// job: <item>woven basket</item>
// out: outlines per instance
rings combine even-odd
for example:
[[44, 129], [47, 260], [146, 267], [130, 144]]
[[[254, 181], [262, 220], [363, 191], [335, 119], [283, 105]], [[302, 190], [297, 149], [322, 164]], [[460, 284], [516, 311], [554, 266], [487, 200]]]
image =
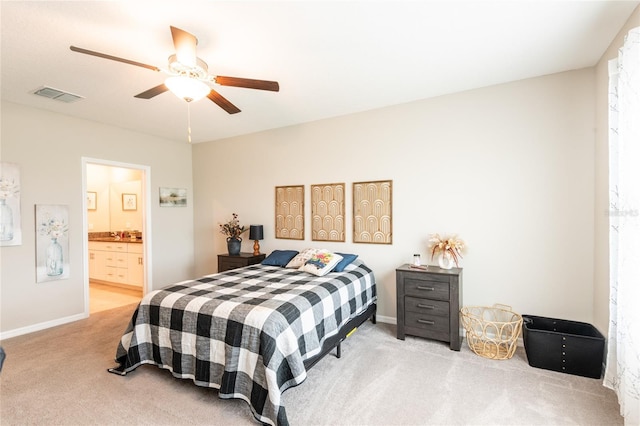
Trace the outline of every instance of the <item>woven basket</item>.
[[511, 307], [506, 305], [494, 304], [494, 307], [463, 307], [460, 312], [462, 323], [466, 331], [466, 339], [471, 350], [477, 354], [485, 358], [502, 360], [511, 358], [515, 352], [518, 338], [522, 329], [523, 320], [521, 315], [514, 312]]

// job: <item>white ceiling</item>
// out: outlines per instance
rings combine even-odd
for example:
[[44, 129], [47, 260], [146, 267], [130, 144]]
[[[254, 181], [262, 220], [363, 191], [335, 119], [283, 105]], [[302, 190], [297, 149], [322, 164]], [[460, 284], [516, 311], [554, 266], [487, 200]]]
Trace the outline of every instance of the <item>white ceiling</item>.
[[[174, 25], [198, 37], [198, 56], [208, 63], [211, 74], [279, 81], [280, 93], [216, 85], [215, 89], [243, 111], [231, 116], [206, 98], [190, 105], [193, 143], [203, 142], [347, 114], [490, 85], [591, 66], [595, 64], [640, 1], [338, 1], [179, 1], [1, 1], [1, 99], [187, 143], [187, 104], [168, 92], [146, 101], [132, 96], [163, 82], [165, 75], [142, 68], [72, 52], [70, 44], [166, 69], [168, 56], [174, 52], [169, 26]], [[86, 99], [69, 104], [36, 96], [30, 93], [44, 85], [81, 95]]]

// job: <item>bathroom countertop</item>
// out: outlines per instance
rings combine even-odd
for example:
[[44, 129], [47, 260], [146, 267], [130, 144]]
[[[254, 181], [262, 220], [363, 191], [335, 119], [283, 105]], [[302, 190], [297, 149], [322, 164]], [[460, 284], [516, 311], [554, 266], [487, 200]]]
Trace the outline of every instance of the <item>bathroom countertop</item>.
[[103, 242], [115, 242], [136, 243], [143, 243], [143, 239], [139, 238], [132, 240], [128, 238], [120, 239], [122, 238], [108, 237], [89, 237], [88, 241]]

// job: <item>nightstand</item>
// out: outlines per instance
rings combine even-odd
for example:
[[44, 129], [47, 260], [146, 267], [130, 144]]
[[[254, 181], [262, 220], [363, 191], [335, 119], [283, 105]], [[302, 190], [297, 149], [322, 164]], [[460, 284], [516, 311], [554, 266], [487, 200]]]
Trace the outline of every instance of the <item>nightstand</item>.
[[462, 305], [461, 295], [462, 291], [462, 268], [455, 268], [445, 270], [435, 266], [430, 266], [425, 269], [412, 268], [406, 264], [396, 269], [397, 321], [397, 339], [405, 340], [405, 335], [410, 335], [448, 342], [451, 350], [459, 351], [461, 344], [459, 312]]
[[218, 272], [222, 272], [227, 270], [234, 269], [251, 265], [260, 263], [265, 259], [266, 255], [264, 254], [255, 255], [252, 253], [240, 253], [239, 255], [219, 254], [218, 257]]

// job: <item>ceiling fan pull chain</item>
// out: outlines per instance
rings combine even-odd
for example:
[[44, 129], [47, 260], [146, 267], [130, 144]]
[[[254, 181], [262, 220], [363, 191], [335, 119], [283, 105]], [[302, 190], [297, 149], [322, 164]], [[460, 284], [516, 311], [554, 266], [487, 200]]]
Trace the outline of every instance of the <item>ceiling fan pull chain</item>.
[[192, 143], [191, 137], [191, 133], [190, 116], [190, 102], [187, 102], [187, 106], [188, 118], [187, 116], [188, 122], [188, 143]]

